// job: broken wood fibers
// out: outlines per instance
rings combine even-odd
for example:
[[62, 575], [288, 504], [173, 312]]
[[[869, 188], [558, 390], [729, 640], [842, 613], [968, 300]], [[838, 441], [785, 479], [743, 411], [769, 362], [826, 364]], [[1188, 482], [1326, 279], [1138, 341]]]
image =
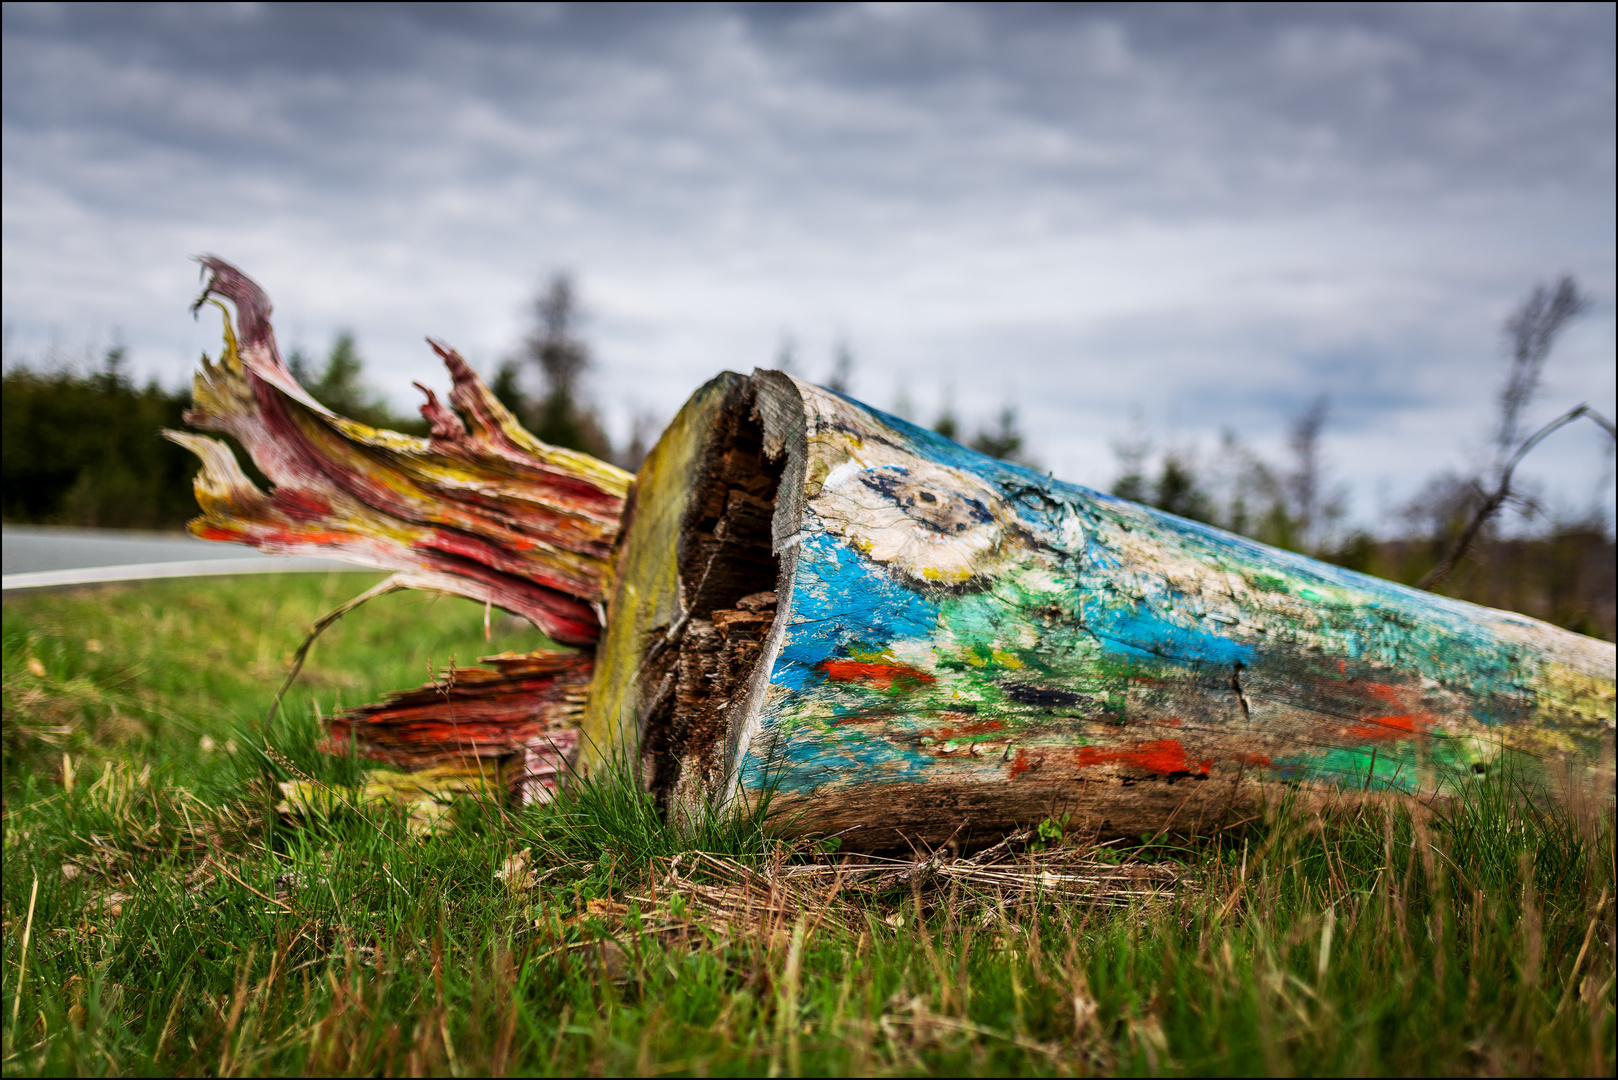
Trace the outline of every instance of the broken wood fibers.
[[490, 775], [521, 804], [548, 801], [567, 769], [578, 740], [577, 724], [592, 666], [589, 654], [543, 651], [524, 654], [509, 653], [479, 658], [496, 669], [450, 666], [441, 678], [417, 688], [388, 695], [383, 702], [348, 710], [331, 721], [321, 749], [340, 756], [352, 753], [413, 772], [459, 762], [458, 775]]
[[1615, 646], [1527, 618], [1437, 596], [1336, 567], [994, 460], [902, 420], [778, 372], [720, 376], [697, 392], [649, 457], [629, 500], [618, 575], [583, 721], [579, 766], [588, 770], [626, 756], [672, 813], [681, 818], [759, 798], [768, 789], [783, 826], [872, 849], [946, 840], [963, 828], [984, 837], [1055, 813], [1111, 835], [1213, 826], [1284, 784], [1423, 793], [1488, 773], [1509, 748], [1611, 777]]
[[[401, 584], [472, 598], [523, 615], [560, 643], [587, 646], [595, 641], [630, 474], [588, 455], [545, 445], [523, 429], [455, 350], [430, 341], [453, 379], [448, 408], [428, 389], [422, 412], [431, 425], [428, 439], [376, 429], [336, 415], [302, 389], [279, 355], [264, 290], [234, 267], [212, 256], [200, 260], [211, 274], [197, 307], [216, 294], [236, 305], [236, 324], [225, 311], [224, 346], [217, 364], [204, 355], [186, 422], [232, 436], [273, 484], [263, 492], [243, 473], [228, 442], [174, 430], [165, 436], [197, 453], [204, 464], [193, 485], [203, 514], [189, 525], [203, 539], [246, 543], [275, 554], [333, 556], [395, 572]], [[324, 748], [415, 771], [428, 770], [455, 791], [472, 782], [509, 790], [525, 801], [547, 799], [577, 742], [576, 719], [592, 661], [591, 651], [545, 651], [485, 658], [496, 670], [451, 667], [431, 683], [333, 719]]]
[[[472, 597], [523, 615], [578, 652], [490, 658], [498, 670], [469, 669], [337, 719], [329, 746], [407, 768], [485, 775], [488, 758], [526, 767], [501, 775], [541, 798], [563, 770], [627, 765], [678, 819], [772, 795], [782, 830], [843, 836], [848, 846], [871, 849], [990, 835], [1055, 814], [1106, 834], [1195, 829], [1227, 820], [1276, 786], [1425, 793], [1490, 771], [1508, 748], [1611, 779], [1615, 647], [1520, 616], [1482, 608], [1341, 569], [988, 458], [921, 428], [778, 372], [722, 375], [701, 388], [674, 420], [636, 478], [585, 455], [546, 446], [524, 431], [455, 352], [434, 342], [455, 383], [447, 409], [428, 391], [428, 440], [379, 431], [334, 415], [307, 395], [278, 358], [264, 293], [227, 263], [208, 258], [211, 291], [237, 303], [240, 346], [226, 317], [226, 352], [199, 375], [189, 422], [233, 435], [275, 485], [266, 493], [247, 480], [224, 442], [172, 432], [203, 457], [194, 534], [291, 554], [320, 554], [393, 569], [410, 585]], [[561, 762], [571, 736], [579, 739], [576, 760]]]
[[205, 539], [245, 543], [275, 554], [332, 556], [405, 573], [416, 586], [489, 602], [528, 618], [554, 639], [569, 645], [593, 644], [630, 474], [588, 455], [546, 445], [525, 431], [453, 348], [428, 340], [453, 377], [449, 408], [429, 390], [421, 411], [432, 427], [428, 439], [377, 429], [336, 415], [309, 395], [281, 360], [270, 321], [271, 303], [258, 285], [225, 261], [209, 256], [201, 260], [211, 275], [196, 308], [216, 293], [237, 305], [237, 330], [225, 316], [225, 345], [217, 364], [203, 357], [186, 423], [233, 436], [274, 486], [264, 493], [242, 472], [228, 443], [173, 430], [164, 434], [203, 458], [194, 491], [204, 514], [190, 524], [191, 533]]

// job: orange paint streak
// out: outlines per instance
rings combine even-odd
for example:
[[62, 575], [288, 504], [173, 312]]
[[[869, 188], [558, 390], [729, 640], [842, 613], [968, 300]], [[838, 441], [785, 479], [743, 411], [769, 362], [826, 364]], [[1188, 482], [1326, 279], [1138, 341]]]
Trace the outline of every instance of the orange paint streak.
[[1405, 739], [1424, 733], [1432, 724], [1430, 718], [1412, 715], [1387, 715], [1367, 718], [1351, 725], [1345, 729], [1345, 736], [1356, 741], [1380, 741]]
[[269, 542], [289, 545], [303, 544], [343, 545], [352, 542], [354, 535], [350, 533], [321, 530], [297, 530], [290, 528], [267, 527], [256, 531], [253, 537], [253, 543], [258, 544]]
[[1367, 695], [1392, 707], [1388, 714], [1364, 718], [1344, 727], [1344, 736], [1352, 741], [1369, 742], [1407, 739], [1423, 734], [1434, 726], [1434, 718], [1422, 712], [1409, 710], [1399, 687], [1372, 683], [1365, 687]]
[[211, 524], [205, 524], [193, 530], [192, 534], [204, 540], [250, 544], [257, 546], [267, 543], [287, 545], [306, 545], [311, 544], [342, 545], [353, 541], [353, 534], [321, 529], [300, 529], [295, 526], [271, 525], [256, 525], [252, 527], [222, 527]]
[[827, 660], [818, 665], [820, 669], [831, 681], [861, 683], [873, 689], [888, 689], [898, 685], [902, 687], [934, 683], [936, 679], [932, 675], [906, 665], [840, 660]]
[[1188, 760], [1182, 745], [1178, 740], [1166, 739], [1143, 744], [1129, 749], [1105, 750], [1087, 746], [1078, 749], [1077, 764], [1081, 767], [1094, 766], [1118, 762], [1160, 774], [1193, 773], [1208, 774], [1214, 759], [1195, 761]]
[[1010, 775], [1013, 778], [1033, 768], [1035, 763], [1029, 760], [1026, 750], [1018, 750], [1011, 766]]

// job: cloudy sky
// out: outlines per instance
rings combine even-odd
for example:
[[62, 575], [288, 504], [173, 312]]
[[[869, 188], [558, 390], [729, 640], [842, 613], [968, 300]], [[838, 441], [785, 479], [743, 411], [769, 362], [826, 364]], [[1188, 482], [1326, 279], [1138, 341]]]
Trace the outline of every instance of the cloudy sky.
[[[1115, 471], [1111, 446], [1139, 418], [1161, 444], [1209, 446], [1222, 428], [1278, 455], [1290, 416], [1320, 392], [1332, 395], [1325, 453], [1367, 524], [1434, 470], [1464, 464], [1487, 424], [1502, 368], [1499, 324], [1535, 283], [1572, 272], [1596, 303], [1553, 355], [1539, 416], [1585, 400], [1611, 414], [1614, 398], [1614, 6], [667, 5], [658, 6], [4, 5], [3, 272], [6, 364], [128, 343], [137, 370], [177, 385], [218, 330], [186, 314], [198, 280], [187, 255], [208, 250], [238, 263], [272, 293], [283, 345], [324, 351], [338, 327], [356, 331], [371, 379], [403, 409], [413, 380], [442, 383], [422, 335], [442, 336], [488, 371], [523, 333], [525, 300], [557, 268], [578, 275], [597, 361], [591, 391], [620, 435], [638, 412], [665, 418], [713, 372], [770, 365], [786, 338], [797, 343], [799, 373], [823, 380], [839, 339], [857, 355], [854, 394], [885, 408], [905, 399], [928, 421], [949, 391], [970, 421], [1018, 405], [1035, 457], [1063, 478], [1104, 485]], [[1602, 438], [1593, 426], [1557, 435], [1533, 459], [1533, 474], [1567, 508], [1613, 504]]]

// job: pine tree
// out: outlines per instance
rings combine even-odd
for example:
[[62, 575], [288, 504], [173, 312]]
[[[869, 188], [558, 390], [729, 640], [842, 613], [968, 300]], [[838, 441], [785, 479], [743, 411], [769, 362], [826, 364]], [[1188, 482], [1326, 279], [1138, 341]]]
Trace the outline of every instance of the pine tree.
[[[581, 316], [573, 279], [567, 273], [557, 273], [533, 303], [536, 326], [524, 341], [523, 356], [537, 367], [545, 385], [544, 395], [533, 405], [527, 421], [536, 437], [552, 445], [579, 450], [607, 460], [613, 456], [611, 444], [594, 411], [581, 402], [581, 383], [591, 364], [590, 350], [576, 332]], [[514, 372], [507, 389], [516, 385]]]
[[1001, 409], [995, 429], [982, 429], [971, 442], [972, 448], [993, 457], [1009, 461], [1024, 463], [1024, 438], [1018, 426], [1016, 409], [1010, 405]]

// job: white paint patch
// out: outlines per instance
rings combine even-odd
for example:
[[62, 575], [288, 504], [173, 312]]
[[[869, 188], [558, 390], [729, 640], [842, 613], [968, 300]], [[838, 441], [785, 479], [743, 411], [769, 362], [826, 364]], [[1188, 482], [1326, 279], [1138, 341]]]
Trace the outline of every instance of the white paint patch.
[[975, 477], [955, 469], [911, 458], [904, 465], [894, 464], [850, 470], [851, 461], [832, 469], [820, 493], [809, 504], [829, 529], [870, 558], [918, 582], [953, 585], [988, 576], [999, 568], [1010, 514], [999, 494]]

